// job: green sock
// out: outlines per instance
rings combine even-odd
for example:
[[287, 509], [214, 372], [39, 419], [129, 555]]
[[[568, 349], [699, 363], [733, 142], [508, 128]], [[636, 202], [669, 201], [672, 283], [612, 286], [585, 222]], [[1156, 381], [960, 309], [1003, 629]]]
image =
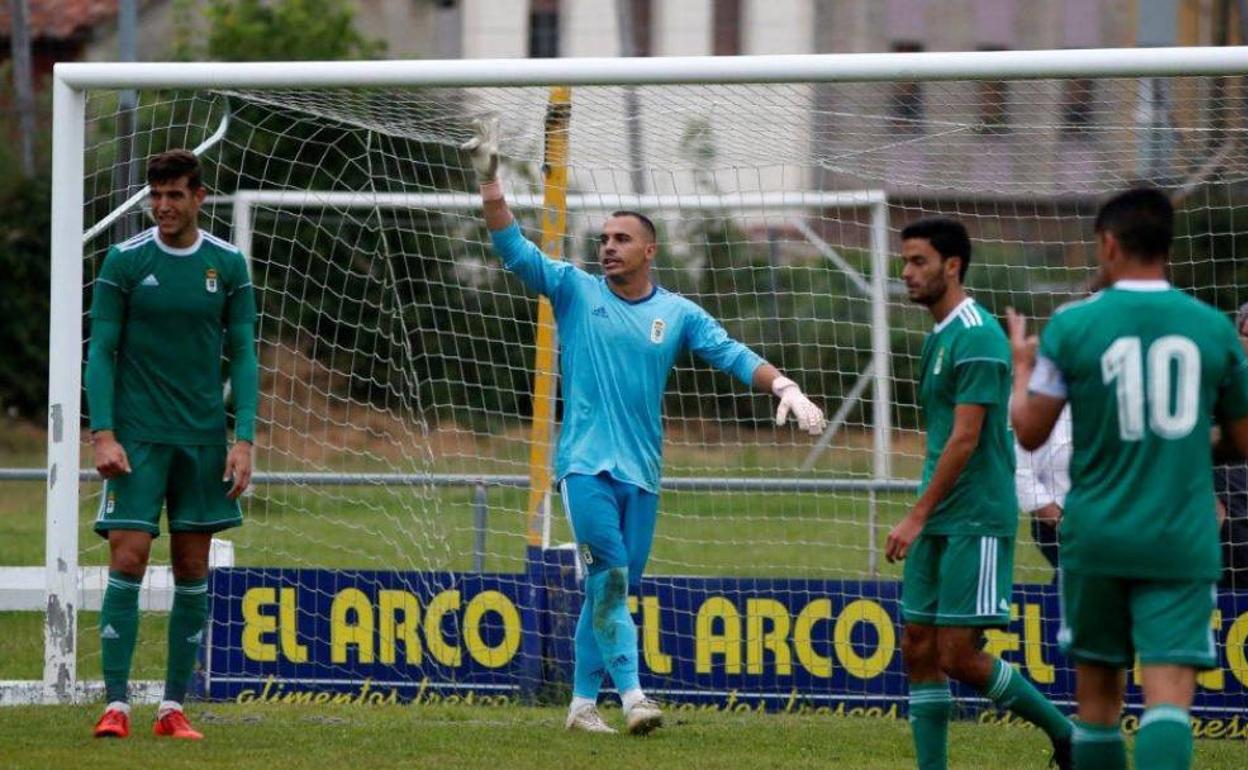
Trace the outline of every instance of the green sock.
[[1125, 746], [1119, 725], [1101, 725], [1082, 722], [1076, 720], [1074, 724], [1073, 741], [1073, 757], [1076, 770], [1127, 770]]
[[164, 700], [182, 703], [185, 698], [193, 668], [199, 651], [208, 610], [207, 579], [189, 580], [175, 580], [174, 598], [168, 626], [168, 657]]
[[1136, 770], [1188, 770], [1191, 766], [1193, 742], [1188, 711], [1174, 705], [1158, 705], [1145, 710], [1140, 722], [1140, 728], [1136, 736], [1134, 754]]
[[117, 571], [110, 571], [99, 618], [99, 630], [101, 642], [102, 669], [105, 683], [107, 702], [128, 702], [128, 683], [132, 659], [137, 637], [139, 616], [138, 609], [139, 592], [142, 580]]
[[992, 673], [983, 694], [1000, 707], [1008, 710], [1039, 727], [1055, 742], [1069, 740], [1072, 730], [1072, 723], [1057, 708], [1024, 677], [1018, 674], [1011, 665], [995, 658]]
[[909, 697], [909, 717], [916, 754], [918, 770], [945, 770], [947, 765], [948, 724], [953, 704], [948, 682], [934, 683], [911, 683]]

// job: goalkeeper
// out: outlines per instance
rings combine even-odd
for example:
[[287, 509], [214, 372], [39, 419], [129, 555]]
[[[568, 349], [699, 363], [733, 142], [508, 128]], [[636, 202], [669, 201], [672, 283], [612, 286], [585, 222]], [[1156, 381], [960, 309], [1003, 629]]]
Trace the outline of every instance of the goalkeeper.
[[[96, 466], [105, 482], [94, 530], [109, 541], [109, 576], [99, 618], [102, 664], [108, 704], [94, 731], [96, 738], [129, 736], [128, 678], [137, 636], [139, 592], [163, 505], [167, 510], [175, 588], [169, 620], [166, 685], [154, 730], [157, 735], [193, 739], [203, 737], [189, 725], [182, 708], [207, 617], [208, 554], [213, 533], [242, 523], [238, 498], [249, 484], [257, 399], [256, 308], [245, 258], [235, 247], [197, 228], [198, 213], [205, 196], [197, 157], [184, 149], [152, 156], [147, 169], [150, 209], [157, 226], [109, 249], [97, 279], [91, 309], [91, 338], [85, 375]], [[235, 442], [228, 452], [221, 370], [223, 343], [228, 339], [230, 381], [236, 408]]]
[[657, 517], [662, 444], [662, 399], [667, 379], [679, 354], [688, 349], [716, 368], [780, 399], [775, 419], [781, 425], [791, 413], [802, 430], [818, 435], [826, 424], [823, 415], [795, 383], [742, 344], [730, 338], [721, 325], [696, 304], [653, 283], [650, 270], [658, 250], [653, 223], [634, 211], [615, 211], [604, 224], [598, 250], [603, 277], [595, 277], [566, 262], [551, 260], [522, 234], [506, 204], [498, 174], [498, 120], [493, 118], [474, 121], [474, 137], [465, 144], [480, 182], [486, 224], [505, 267], [552, 303], [559, 330], [564, 412], [556, 459], [556, 477], [587, 576], [584, 601], [575, 633], [574, 692], [565, 727], [571, 730], [613, 733], [595, 708], [604, 674], [609, 674], [621, 697], [629, 733], [645, 734], [662, 724], [661, 710], [639, 687], [637, 631], [626, 604], [629, 588], [636, 588], [649, 555]]

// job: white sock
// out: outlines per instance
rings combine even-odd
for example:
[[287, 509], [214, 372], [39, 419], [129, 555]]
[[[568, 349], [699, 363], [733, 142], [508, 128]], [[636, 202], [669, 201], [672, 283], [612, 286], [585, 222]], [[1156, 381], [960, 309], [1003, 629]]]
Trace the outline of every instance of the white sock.
[[573, 696], [569, 709], [569, 713], [575, 713], [585, 706], [596, 706], [596, 700], [577, 696]]
[[158, 707], [157, 717], [158, 719], [164, 716], [171, 711], [182, 711], [183, 709], [182, 704], [176, 701], [162, 700]]
[[624, 711], [628, 713], [636, 704], [645, 699], [645, 693], [639, 688], [634, 688], [621, 694], [621, 699]]
[[130, 706], [128, 703], [119, 701], [112, 701], [106, 707], [105, 711], [118, 711], [129, 716], [130, 712]]

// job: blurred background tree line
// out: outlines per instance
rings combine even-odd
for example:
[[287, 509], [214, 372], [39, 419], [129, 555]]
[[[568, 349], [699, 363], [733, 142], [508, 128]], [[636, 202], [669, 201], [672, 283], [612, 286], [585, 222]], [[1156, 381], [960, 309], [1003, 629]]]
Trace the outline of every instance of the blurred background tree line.
[[[477, 429], [495, 428], [500, 415], [528, 415], [534, 302], [515, 300], [529, 293], [512, 278], [494, 270], [486, 282], [465, 280], [461, 268], [465, 241], [486, 242], [484, 230], [465, 231], [464, 220], [425, 212], [373, 212], [335, 222], [332, 235], [314, 218], [269, 216], [255, 232], [254, 252], [268, 255], [257, 275], [270, 335], [287, 337], [305, 353], [346, 378], [351, 397], [388, 409], [415, 385], [422, 405], [438, 407]], [[870, 360], [870, 309], [843, 277], [819, 261], [780, 267], [775, 246], [782, 233], [746, 234], [727, 211], [690, 220], [677, 235], [693, 252], [660, 261], [659, 282], [700, 302], [735, 335], [797, 378], [832, 411]], [[208, 158], [213, 192], [279, 184], [290, 189], [375, 189], [390, 183], [399, 191], [469, 190], [472, 181], [452, 147], [377, 133], [265, 104], [232, 99], [233, 119], [243, 126], [280, 126], [280, 130], [253, 133], [245, 142], [227, 141]], [[0, 371], [0, 407], [12, 417], [42, 422], [46, 401], [50, 213], [50, 98], [39, 88], [36, 173], [24, 175], [15, 142], [0, 142], [0, 334], [6, 353]], [[179, 0], [183, 20], [170, 43], [170, 58], [185, 60], [336, 60], [379, 56], [384, 46], [357, 33], [349, 0], [210, 0], [205, 8]], [[1208, 202], [1213, 194], [1192, 194], [1193, 206], [1181, 212], [1175, 281], [1229, 312], [1248, 285], [1248, 241], [1236, 235], [1247, 224], [1239, 201]], [[969, 284], [996, 313], [1009, 304], [1041, 319], [1072, 294], [1039, 289], [1071, 278], [1065, 265], [1019, 271], [1015, 261], [1028, 258], [1021, 248], [975, 262]], [[738, 386], [699, 363], [680, 367], [669, 384], [668, 414], [766, 423], [771, 413], [767, 396], [745, 397]], [[930, 325], [921, 313], [894, 312], [891, 335], [896, 423], [915, 426], [914, 393], [920, 338]], [[169, 95], [140, 113], [145, 152], [188, 143], [175, 127], [212, 122], [191, 112], [216, 109], [202, 97]], [[692, 125], [689, 151], [713, 164], [714, 142], [707, 128]], [[96, 194], [87, 223], [109, 212], [113, 198]], [[870, 413], [869, 392], [849, 421], [861, 424]], [[15, 113], [1, 113], [6, 137], [16, 134]], [[845, 256], [867, 272], [867, 254], [846, 250]], [[406, 255], [403, 260], [369, 260], [377, 254]], [[96, 151], [104, 156], [113, 151], [102, 136]], [[127, 219], [136, 228], [144, 222], [140, 211]], [[92, 167], [110, 166], [103, 156]]]

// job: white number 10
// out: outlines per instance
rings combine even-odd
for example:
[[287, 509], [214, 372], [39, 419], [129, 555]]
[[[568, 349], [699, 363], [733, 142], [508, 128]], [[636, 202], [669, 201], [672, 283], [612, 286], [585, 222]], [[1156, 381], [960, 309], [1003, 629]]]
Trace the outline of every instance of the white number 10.
[[1145, 436], [1145, 404], [1144, 381], [1148, 382], [1148, 424], [1153, 433], [1162, 438], [1177, 439], [1189, 435], [1197, 421], [1201, 371], [1199, 350], [1191, 340], [1182, 336], [1172, 335], [1157, 339], [1148, 349], [1146, 372], [1141, 355], [1141, 340], [1137, 337], [1123, 337], [1115, 340], [1101, 357], [1103, 384], [1116, 383], [1120, 436], [1123, 441], [1139, 441]]

